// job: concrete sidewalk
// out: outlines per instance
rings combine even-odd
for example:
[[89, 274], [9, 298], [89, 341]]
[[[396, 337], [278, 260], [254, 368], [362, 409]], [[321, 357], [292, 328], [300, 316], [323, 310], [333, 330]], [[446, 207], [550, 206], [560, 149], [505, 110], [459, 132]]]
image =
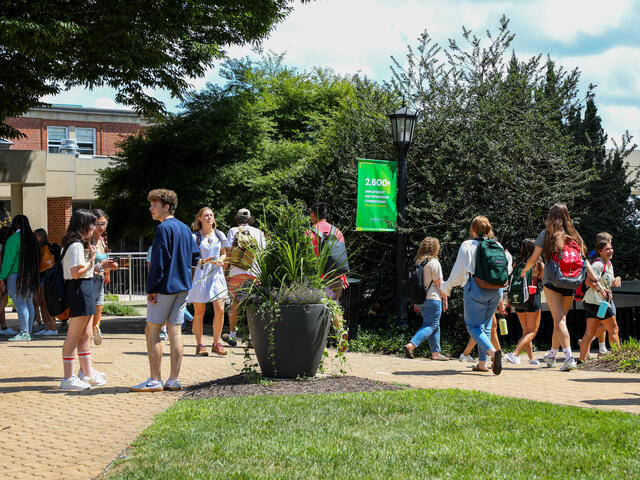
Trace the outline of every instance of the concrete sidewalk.
[[[128, 393], [128, 387], [148, 377], [148, 366], [144, 336], [144, 318], [126, 319], [106, 319], [103, 325], [105, 339], [101, 346], [91, 348], [95, 367], [107, 374], [108, 385], [83, 392], [69, 392], [58, 389], [62, 372], [61, 349], [64, 337], [38, 337], [32, 342], [8, 343], [5, 337], [0, 337], [0, 442], [3, 454], [0, 458], [1, 478], [18, 479], [46, 478], [93, 479], [150, 424], [155, 416], [180, 398], [181, 392], [143, 393]], [[443, 362], [366, 354], [348, 353], [348, 374], [411, 385], [420, 388], [453, 388], [477, 390], [509, 396], [579, 406], [640, 413], [640, 375], [575, 371], [566, 373], [556, 369], [506, 365], [501, 376], [471, 372], [471, 364], [457, 361]], [[181, 380], [186, 385], [241, 373], [244, 352], [240, 347], [230, 348], [228, 357], [194, 357], [195, 345], [193, 335], [185, 336], [185, 355], [183, 362]], [[162, 371], [168, 373], [168, 343]], [[16, 322], [9, 317], [9, 325], [16, 329]]]

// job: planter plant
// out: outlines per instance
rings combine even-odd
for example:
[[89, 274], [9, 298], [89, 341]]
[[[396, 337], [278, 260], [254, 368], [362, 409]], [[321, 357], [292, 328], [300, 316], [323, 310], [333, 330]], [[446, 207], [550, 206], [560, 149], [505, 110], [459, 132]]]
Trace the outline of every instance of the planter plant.
[[243, 301], [246, 307], [247, 321], [259, 366], [264, 377], [281, 378], [314, 377], [322, 360], [328, 353], [325, 349], [330, 330], [335, 337], [341, 372], [347, 343], [347, 337], [343, 324], [342, 310], [327, 287], [327, 279], [322, 274], [326, 258], [315, 256], [309, 232], [311, 228], [304, 205], [298, 203], [277, 208], [260, 224], [267, 237], [267, 249], [255, 252], [255, 261], [259, 270], [258, 281], [245, 290]]

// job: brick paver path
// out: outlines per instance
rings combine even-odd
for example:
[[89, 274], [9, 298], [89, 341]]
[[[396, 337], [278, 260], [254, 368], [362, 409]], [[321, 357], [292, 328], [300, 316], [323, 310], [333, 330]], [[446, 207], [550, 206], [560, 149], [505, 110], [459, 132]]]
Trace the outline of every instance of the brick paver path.
[[[143, 331], [144, 319], [112, 320], [104, 322], [105, 340], [101, 346], [92, 348], [95, 368], [107, 373], [108, 385], [83, 392], [69, 392], [58, 389], [61, 373], [61, 348], [63, 337], [41, 337], [29, 343], [10, 343], [0, 336], [0, 447], [0, 478], [15, 479], [54, 478], [77, 479], [94, 478], [135, 439], [142, 430], [152, 423], [152, 418], [180, 398], [180, 393], [129, 393], [127, 387], [139, 382], [149, 376]], [[443, 362], [364, 354], [350, 353], [348, 368], [350, 374], [425, 388], [455, 388], [480, 390], [503, 395], [585, 407], [621, 410], [640, 414], [640, 375], [587, 372], [580, 371], [568, 373], [525, 365], [507, 366], [499, 377], [470, 371], [471, 364], [455, 361]], [[195, 343], [192, 336], [186, 336], [181, 380], [185, 385], [236, 374], [241, 370], [243, 357], [241, 348], [230, 349], [228, 357], [194, 358]], [[162, 371], [168, 374], [168, 345], [166, 345]], [[118, 325], [117, 333], [110, 334], [111, 325]], [[16, 328], [16, 321], [9, 319], [9, 325]]]

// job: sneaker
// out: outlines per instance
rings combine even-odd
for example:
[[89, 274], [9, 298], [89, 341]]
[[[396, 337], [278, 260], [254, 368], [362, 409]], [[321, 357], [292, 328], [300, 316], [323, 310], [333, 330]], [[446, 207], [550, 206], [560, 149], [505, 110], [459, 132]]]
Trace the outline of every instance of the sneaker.
[[212, 345], [212, 353], [223, 356], [228, 354], [227, 353], [224, 349], [221, 343], [216, 343]]
[[181, 390], [182, 387], [180, 381], [177, 379], [173, 380], [167, 380], [164, 385], [164, 390], [171, 391], [177, 391]]
[[543, 359], [549, 369], [555, 366], [556, 358], [549, 355], [549, 353], [543, 355]]
[[208, 352], [205, 346], [201, 344], [198, 344], [196, 348], [196, 356], [208, 356]]
[[471, 362], [475, 362], [475, 361], [471, 355], [465, 355], [462, 353], [459, 358], [459, 361], [464, 362], [464, 361]]
[[575, 370], [577, 367], [575, 360], [572, 358], [568, 358], [568, 359], [564, 361], [563, 365], [561, 366], [560, 371], [568, 371]]
[[38, 336], [45, 335], [48, 330], [44, 329], [42, 329], [35, 332], [33, 332], [33, 336]]
[[598, 356], [599, 359], [602, 356], [604, 356], [608, 354], [609, 353], [610, 353], [608, 349], [607, 351], [606, 347], [603, 351], [599, 351]]
[[93, 370], [93, 375], [90, 377], [85, 376], [82, 371], [79, 372], [78, 377], [81, 381], [88, 383], [93, 386], [103, 386], [107, 384], [104, 373]]
[[518, 365], [522, 363], [521, 362], [519, 356], [517, 356], [512, 352], [511, 352], [504, 356], [509, 363]]
[[61, 389], [72, 390], [83, 390], [90, 389], [91, 385], [77, 377], [78, 376], [73, 375], [67, 379], [62, 379], [60, 387]]
[[47, 330], [42, 333], [43, 336], [56, 336], [58, 335], [58, 331], [56, 330]]
[[230, 346], [234, 347], [237, 346], [237, 340], [235, 336], [231, 336], [227, 333], [226, 333], [222, 335], [222, 340]]
[[579, 359], [576, 361], [577, 365], [579, 365], [584, 364], [585, 362]]
[[166, 341], [168, 339], [168, 335], [167, 332], [160, 331], [159, 337], [160, 341]]
[[541, 366], [539, 365], [541, 365], [539, 361], [536, 359], [532, 360], [529, 360], [529, 365]]
[[31, 341], [32, 339], [31, 335], [28, 333], [20, 333], [8, 339], [8, 341], [12, 342], [25, 341]]
[[12, 327], [8, 327], [5, 329], [1, 329], [0, 327], [0, 335], [12, 336], [17, 334], [18, 332], [11, 328]]
[[130, 392], [156, 392], [163, 391], [163, 384], [161, 380], [155, 380], [150, 377], [148, 379], [135, 386], [129, 387]]
[[93, 330], [93, 341], [95, 345], [99, 345], [102, 343], [103, 337], [102, 339], [102, 334], [99, 326], [95, 326]]

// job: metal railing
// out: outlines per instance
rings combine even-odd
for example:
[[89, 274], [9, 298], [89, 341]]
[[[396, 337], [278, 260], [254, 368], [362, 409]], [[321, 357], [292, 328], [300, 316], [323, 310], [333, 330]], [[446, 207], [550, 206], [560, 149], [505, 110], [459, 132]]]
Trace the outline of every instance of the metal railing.
[[118, 301], [131, 304], [146, 303], [146, 285], [148, 268], [146, 262], [146, 252], [110, 252], [108, 257], [114, 259], [119, 263], [120, 269], [111, 271], [110, 275], [111, 281], [105, 288], [105, 294], [118, 295]]

